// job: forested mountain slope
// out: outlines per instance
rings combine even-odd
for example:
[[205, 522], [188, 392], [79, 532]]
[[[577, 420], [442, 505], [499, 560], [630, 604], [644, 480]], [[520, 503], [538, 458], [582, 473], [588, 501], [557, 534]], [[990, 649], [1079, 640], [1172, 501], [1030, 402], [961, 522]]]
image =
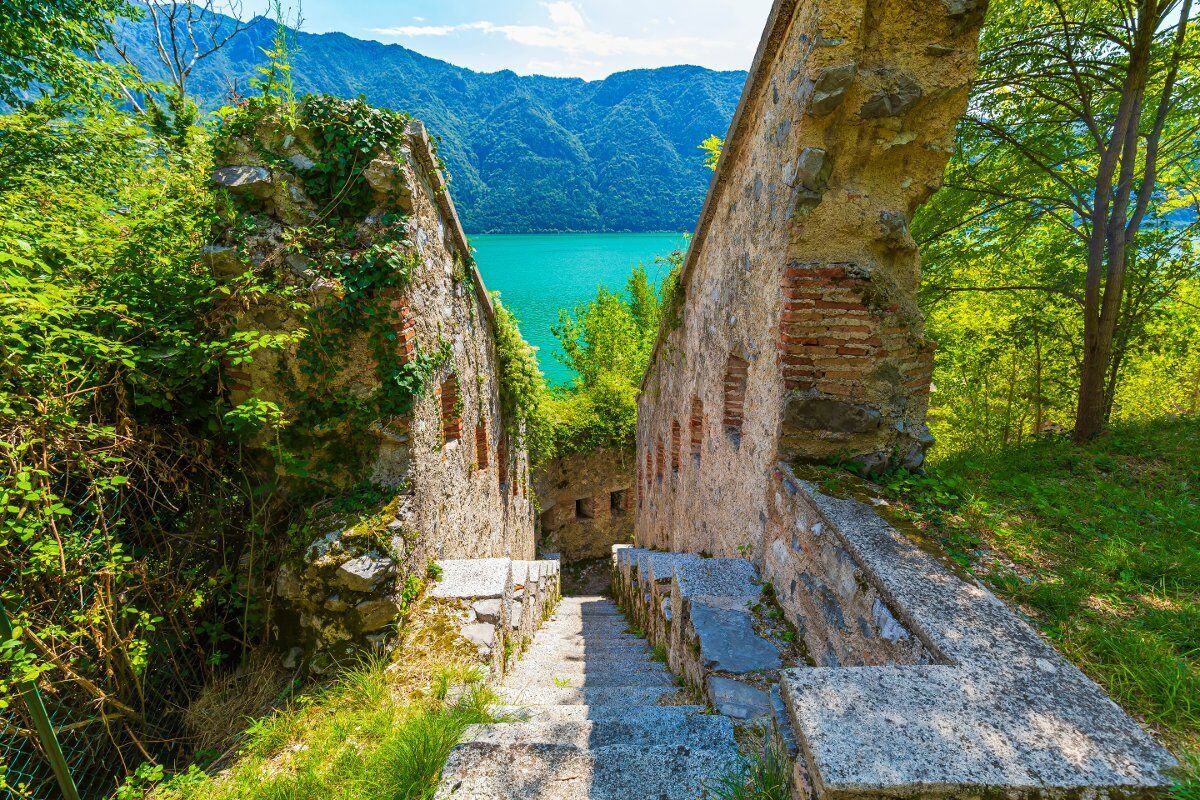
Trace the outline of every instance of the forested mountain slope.
[[[746, 77], [744, 72], [718, 72], [690, 65], [617, 73], [601, 81], [518, 75], [510, 71], [479, 73], [422, 55], [401, 46], [356, 39], [341, 33], [299, 34], [293, 73], [298, 92], [327, 92], [346, 97], [363, 96], [370, 103], [410, 113], [423, 120], [440, 141], [440, 151], [451, 172], [453, 193], [468, 232], [513, 232], [587, 230], [691, 230], [710, 179], [697, 145], [709, 134], [724, 135]], [[261, 19], [212, 58], [200, 62], [189, 81], [189, 92], [208, 109], [222, 105], [235, 93], [246, 94], [256, 68], [265, 62], [275, 22]], [[130, 55], [148, 77], [162, 77], [149, 21], [126, 22], [120, 39], [130, 43]]]

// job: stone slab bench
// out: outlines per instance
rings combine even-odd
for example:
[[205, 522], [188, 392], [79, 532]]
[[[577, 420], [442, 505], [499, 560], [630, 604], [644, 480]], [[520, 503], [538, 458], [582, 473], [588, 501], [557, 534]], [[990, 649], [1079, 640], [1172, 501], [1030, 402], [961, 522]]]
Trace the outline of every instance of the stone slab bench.
[[434, 598], [458, 604], [462, 612], [461, 634], [477, 648], [478, 655], [496, 677], [509, 669], [529, 642], [545, 617], [559, 599], [559, 562], [550, 560], [514, 560], [506, 558], [479, 559], [448, 559], [437, 561], [442, 576], [429, 593]]
[[786, 669], [782, 674], [783, 695], [802, 751], [795, 774], [803, 795], [820, 798], [1001, 796], [1010, 797], [1136, 796], [1170, 784], [1164, 773], [1175, 759], [1096, 685], [1041, 638], [1028, 623], [980, 585], [962, 579], [887, 523], [863, 502], [826, 497], [782, 468], [782, 487], [799, 507], [795, 536], [833, 537], [901, 626], [919, 639], [930, 663], [858, 665]]
[[652, 643], [664, 647], [670, 669], [700, 693], [714, 710], [740, 723], [765, 722], [774, 726], [789, 748], [792, 740], [776, 678], [783, 664], [776, 646], [755, 631], [750, 607], [763, 601], [763, 587], [753, 563], [741, 558], [705, 558], [695, 554], [657, 551], [621, 545], [614, 547], [614, 590]]

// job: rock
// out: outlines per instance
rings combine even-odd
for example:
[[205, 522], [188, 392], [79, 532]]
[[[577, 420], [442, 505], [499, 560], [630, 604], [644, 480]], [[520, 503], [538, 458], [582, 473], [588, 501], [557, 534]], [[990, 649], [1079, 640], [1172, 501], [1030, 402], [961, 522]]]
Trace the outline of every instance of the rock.
[[493, 624], [499, 624], [501, 615], [501, 599], [488, 599], [478, 601], [472, 604], [471, 608], [474, 613], [477, 620], [484, 623]]
[[860, 109], [859, 113], [862, 118], [867, 119], [898, 116], [909, 110], [923, 95], [923, 91], [920, 85], [912, 78], [906, 75], [899, 75], [894, 78], [895, 88], [879, 92], [871, 96]]
[[377, 631], [389, 625], [399, 614], [399, 609], [393, 600], [386, 598], [364, 600], [357, 605], [354, 610], [359, 630], [364, 633], [369, 633]]
[[772, 716], [773, 710], [771, 699], [768, 693], [734, 679], [714, 675], [708, 677], [706, 684], [708, 697], [713, 707], [718, 713], [736, 720], [746, 721]]
[[462, 627], [461, 632], [462, 636], [470, 642], [482, 650], [490, 651], [494, 644], [496, 639], [496, 626], [491, 624], [483, 623], [475, 623]]
[[336, 613], [341, 613], [350, 609], [351, 604], [341, 599], [339, 595], [335, 594], [328, 597], [323, 604], [323, 608], [328, 611]]
[[295, 669], [299, 664], [303, 653], [303, 649], [297, 645], [289, 649], [282, 662], [282, 666], [286, 669]]
[[717, 608], [695, 603], [691, 610], [691, 623], [700, 641], [700, 660], [706, 670], [738, 674], [781, 669], [782, 663], [778, 652], [772, 644], [754, 631], [751, 617], [748, 612]]
[[265, 167], [257, 166], [227, 166], [214, 171], [211, 179], [214, 184], [224, 187], [237, 194], [248, 194], [261, 198], [268, 198], [272, 192], [272, 180], [270, 170]]
[[523, 610], [523, 604], [520, 602], [514, 602], [512, 605], [510, 621], [510, 625], [514, 630], [520, 627]]
[[210, 269], [213, 276], [218, 279], [235, 277], [244, 273], [250, 267], [242, 261], [236, 248], [216, 245], [203, 247], [201, 252]]
[[880, 213], [880, 238], [891, 248], [897, 250], [912, 250], [916, 248], [916, 244], [911, 235], [905, 215], [898, 212], [886, 211]]
[[306, 279], [311, 279], [316, 276], [314, 272], [311, 268], [311, 263], [307, 257], [297, 253], [288, 253], [285, 260], [292, 272], [299, 277]]
[[399, 163], [389, 156], [381, 156], [374, 159], [363, 171], [362, 176], [377, 194], [397, 199], [399, 208], [405, 211], [412, 211], [411, 204], [412, 193], [407, 181], [406, 175]]
[[394, 570], [395, 564], [391, 559], [375, 554], [368, 554], [347, 561], [337, 568], [334, 579], [337, 584], [349, 590], [361, 592], [373, 592], [385, 577]]
[[810, 112], [817, 116], [822, 116], [830, 113], [841, 104], [857, 72], [857, 64], [851, 63], [825, 69], [815, 82], [810, 102]]
[[296, 598], [300, 593], [300, 582], [294, 571], [290, 566], [286, 564], [280, 567], [276, 575], [275, 584], [275, 591], [278, 596], [286, 598]]
[[307, 156], [302, 153], [297, 153], [288, 157], [288, 161], [299, 171], [306, 171], [311, 169], [315, 166], [315, 162]]
[[827, 188], [832, 166], [824, 149], [809, 147], [801, 151], [796, 164], [796, 179], [801, 186], [810, 191], [821, 193]]
[[882, 423], [882, 415], [878, 410], [865, 406], [848, 403], [843, 401], [823, 398], [802, 397], [789, 400], [784, 411], [785, 424], [803, 430], [823, 430], [835, 433], [852, 434], [864, 433], [876, 430]]

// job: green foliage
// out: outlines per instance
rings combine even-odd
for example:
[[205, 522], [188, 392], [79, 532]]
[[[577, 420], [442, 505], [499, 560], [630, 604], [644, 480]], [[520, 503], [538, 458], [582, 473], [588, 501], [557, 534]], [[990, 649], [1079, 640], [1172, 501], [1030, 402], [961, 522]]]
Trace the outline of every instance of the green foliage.
[[746, 764], [741, 768], [706, 784], [706, 790], [716, 800], [789, 800], [792, 796], [790, 789], [792, 760], [770, 734], [760, 729], [751, 738], [750, 746], [752, 750]]
[[[934, 431], [944, 449], [1000, 448], [1048, 427], [1073, 427], [1082, 359], [1088, 247], [1102, 156], [1119, 110], [1121, 86], [1130, 61], [1122, 16], [1146, 5], [1032, 0], [991, 4], [981, 41], [981, 66], [942, 189], [918, 215], [912, 230], [922, 249], [925, 276], [921, 294], [931, 338], [939, 343], [931, 406]], [[1174, 98], [1165, 117], [1158, 168], [1149, 185], [1147, 215], [1125, 253], [1129, 259], [1105, 391], [1111, 420], [1151, 417], [1163, 413], [1196, 413], [1200, 403], [1200, 360], [1192, 333], [1200, 326], [1200, 261], [1197, 257], [1196, 125], [1200, 119], [1200, 91], [1196, 85], [1200, 45], [1193, 22], [1188, 31]], [[1169, 75], [1174, 19], [1158, 32], [1139, 124], [1143, 142], [1153, 134], [1158, 102]], [[1138, 184], [1138, 173], [1131, 162], [1126, 184]]]
[[16, 106], [32, 88], [43, 94], [95, 100], [99, 93], [98, 80], [110, 70], [83, 57], [109, 38], [112, 25], [118, 17], [135, 15], [135, 7], [125, 0], [3, 0], [0, 4], [0, 101]]
[[[726, 131], [746, 79], [744, 71], [715, 71], [692, 66], [622, 72], [597, 82], [546, 81], [539, 76], [514, 76], [509, 72], [479, 73], [437, 60], [418, 57], [401, 47], [380, 48], [372, 42], [295, 32], [290, 38], [299, 46], [291, 67], [299, 93], [333, 93], [348, 97], [363, 96], [372, 106], [407, 110], [441, 137], [441, 153], [454, 177], [454, 198], [468, 232], [604, 231], [679, 231], [692, 229], [711, 176], [695, 148], [704, 131]], [[188, 81], [189, 92], [208, 110], [225, 104], [231, 82], [244, 87], [268, 59], [254, 44], [266, 38], [264, 24], [235, 40], [235, 46], [197, 64]], [[123, 28], [122, 42], [139, 68], [149, 79], [166, 80], [147, 20]]]
[[1200, 508], [1195, 501], [1200, 480], [1200, 421], [1160, 419], [1154, 422], [1115, 424], [1109, 433], [1084, 447], [1075, 447], [1060, 436], [1048, 436], [997, 451], [965, 451], [935, 462], [927, 475], [896, 474], [886, 484], [892, 508], [917, 527], [917, 533], [1031, 614], [1041, 631], [1133, 713], [1156, 726], [1178, 752], [1200, 752]]
[[656, 291], [642, 266], [635, 268], [627, 284], [625, 297], [600, 287], [594, 300], [579, 306], [573, 312], [561, 311], [558, 324], [552, 329], [564, 349], [563, 363], [575, 371], [578, 377], [571, 387], [552, 391], [546, 404], [546, 414], [553, 436], [552, 452], [559, 455], [605, 447], [631, 447], [635, 436], [639, 386], [665, 314], [674, 306], [674, 295], [683, 254], [678, 251], [666, 259], [673, 267]]
[[464, 677], [457, 673], [443, 673], [425, 676], [440, 689], [421, 697], [398, 691], [390, 679], [386, 663], [375, 659], [341, 676], [336, 684], [323, 691], [301, 697], [292, 707], [253, 723], [238, 762], [225, 774], [214, 778], [191, 772], [167, 780], [152, 793], [155, 800], [255, 800], [285, 797], [299, 800], [431, 800], [451, 748], [460, 741], [468, 725], [492, 722], [488, 707], [495, 697], [478, 680], [479, 675], [469, 676], [470, 688], [458, 702], [447, 702], [446, 691], [452, 681]]
[[543, 405], [546, 401], [546, 384], [537, 362], [535, 351], [521, 335], [516, 317], [500, 302], [498, 295], [493, 295], [493, 306], [495, 314], [495, 334], [500, 402], [508, 433], [513, 440], [526, 445], [534, 465], [541, 463], [545, 455], [543, 451], [547, 436]]
[[713, 134], [703, 140], [699, 146], [699, 149], [703, 150], [705, 154], [704, 162], [706, 167], [714, 172], [717, 169], [724, 146], [724, 139]]

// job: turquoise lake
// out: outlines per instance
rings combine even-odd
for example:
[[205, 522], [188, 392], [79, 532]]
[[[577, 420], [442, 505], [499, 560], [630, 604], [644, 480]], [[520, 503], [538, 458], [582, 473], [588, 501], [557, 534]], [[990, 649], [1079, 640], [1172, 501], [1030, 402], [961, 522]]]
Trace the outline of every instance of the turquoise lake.
[[503, 303], [518, 317], [523, 335], [537, 349], [541, 367], [550, 383], [567, 384], [574, 375], [553, 354], [562, 351], [549, 328], [557, 321], [559, 308], [570, 309], [593, 298], [599, 285], [615, 291], [622, 291], [633, 268], [640, 263], [645, 265], [649, 278], [657, 283], [668, 270], [667, 265], [655, 263], [655, 258], [686, 246], [685, 235], [680, 233], [604, 233], [600, 234], [552, 234], [472, 235], [469, 240], [475, 249], [478, 267], [489, 290], [500, 292]]

